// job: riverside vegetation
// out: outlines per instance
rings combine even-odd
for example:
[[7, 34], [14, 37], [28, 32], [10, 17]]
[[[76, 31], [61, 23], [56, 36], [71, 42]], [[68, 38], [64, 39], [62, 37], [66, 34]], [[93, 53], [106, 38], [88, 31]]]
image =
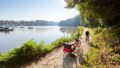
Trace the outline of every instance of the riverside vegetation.
[[[119, 24], [120, 20], [120, 0], [86, 0], [65, 0], [67, 3], [67, 8], [77, 8], [77, 9], [80, 13], [81, 17], [82, 25], [89, 27], [89, 30], [91, 34], [92, 38], [91, 48], [90, 49], [86, 58], [85, 57], [86, 63], [82, 64], [81, 67], [82, 68], [108, 68], [112, 67], [117, 68], [119, 65], [120, 67], [120, 22]], [[27, 61], [32, 57], [36, 56], [36, 55], [40, 49], [41, 54], [40, 52], [38, 55], [42, 54], [42, 55], [47, 53], [48, 52], [49, 52], [56, 47], [56, 45], [51, 47], [52, 46], [43, 46], [42, 48], [38, 48], [38, 46], [38, 45], [32, 41], [31, 44], [33, 44], [37, 45], [37, 46], [32, 46], [32, 49], [31, 46], [29, 48], [25, 48], [23, 45], [21, 48], [15, 49], [12, 51], [6, 54], [1, 56], [0, 59], [0, 66], [2, 65], [6, 66], [4, 65], [16, 64], [19, 60], [19, 64], [20, 63]], [[27, 57], [26, 59], [25, 54], [32, 55]], [[30, 51], [30, 52], [28, 51], [29, 49]], [[60, 44], [57, 47], [61, 44], [57, 43]], [[43, 52], [42, 50], [43, 48]], [[14, 60], [13, 58], [14, 56]], [[22, 56], [19, 56], [20, 55]], [[22, 60], [24, 61], [21, 61]]]
[[117, 68], [120, 66], [120, 12], [120, 1], [118, 0], [87, 0], [65, 0], [67, 5], [66, 8], [75, 8], [80, 12], [81, 20], [83, 24], [83, 25], [88, 27], [92, 37], [92, 42], [91, 47], [86, 58], [85, 59], [87, 63], [86, 63], [80, 66], [83, 68], [108, 68], [112, 67]]
[[103, 28], [99, 27], [97, 28], [89, 28], [89, 30], [91, 34], [92, 38], [92, 42], [90, 46], [91, 47], [89, 51], [88, 50], [88, 54], [86, 58], [85, 59], [87, 63], [82, 64], [81, 67], [84, 68], [89, 67], [98, 68], [102, 68], [100, 67], [105, 68], [112, 67], [117, 68], [120, 64], [120, 50], [119, 52], [120, 47], [119, 44], [120, 44], [118, 40], [119, 40], [118, 36], [117, 35], [119, 34], [116, 34], [116, 30], [110, 30], [114, 28], [108, 28], [110, 29], [106, 28]]
[[84, 30], [85, 29], [81, 26], [79, 27], [77, 27], [76, 34], [74, 34], [74, 33], [69, 36], [71, 37], [64, 37], [60, 38], [49, 44], [45, 44], [44, 40], [43, 42], [42, 40], [38, 45], [34, 40], [30, 40], [25, 43], [19, 48], [15, 48], [7, 53], [5, 54], [0, 54], [0, 68], [9, 68], [7, 67], [11, 68], [15, 68], [17, 67], [19, 68], [22, 64], [31, 62], [38, 59], [39, 58], [43, 57], [50, 52], [56, 48], [57, 48], [61, 47], [63, 43], [69, 42], [74, 40], [76, 38], [80, 38]]
[[30, 40], [23, 44], [24, 45], [19, 48], [16, 48], [12, 50], [5, 54], [0, 55], [0, 68], [9, 68], [7, 67], [11, 68], [9, 67], [13, 68], [16, 67], [20, 67], [20, 65], [34, 60], [41, 57], [45, 56], [46, 54], [50, 52], [56, 48], [61, 47], [63, 43], [68, 42], [74, 39], [73, 38], [72, 36], [70, 37], [63, 37], [58, 39], [50, 44], [45, 44], [45, 42], [41, 41], [38, 45], [34, 40]]

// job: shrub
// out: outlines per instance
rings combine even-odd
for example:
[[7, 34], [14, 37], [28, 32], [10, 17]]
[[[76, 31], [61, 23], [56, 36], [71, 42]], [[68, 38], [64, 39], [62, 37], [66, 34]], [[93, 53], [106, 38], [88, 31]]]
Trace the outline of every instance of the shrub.
[[77, 32], [76, 33], [75, 38], [81, 38], [82, 33], [83, 35], [84, 27], [81, 26], [77, 28]]
[[87, 58], [86, 58], [88, 63], [93, 67], [91, 68], [100, 68], [98, 67], [108, 68], [110, 66], [118, 66], [120, 64], [120, 60], [118, 59], [120, 59], [120, 55], [119, 48], [120, 50], [119, 46], [120, 48], [119, 44], [120, 45], [119, 39], [119, 35], [116, 34], [116, 31], [119, 32], [116, 30], [120, 28], [117, 28], [113, 30], [113, 28], [96, 28], [92, 29], [94, 28], [90, 29], [91, 35], [92, 33], [91, 37], [92, 35], [92, 40], [91, 49], [89, 50]]
[[69, 37], [70, 38], [66, 37], [61, 37], [63, 38], [60, 38], [50, 44], [45, 44], [44, 40], [43, 42], [42, 40], [39, 44], [35, 44], [37, 43], [33, 40], [30, 40], [23, 44], [24, 45], [19, 48], [16, 48], [12, 50], [7, 53], [0, 56], [0, 68], [4, 67], [5, 68], [9, 68], [7, 67], [11, 68], [9, 67], [13, 68], [17, 66], [19, 67], [19, 65], [20, 65], [27, 62], [34, 60], [35, 58], [44, 56], [48, 53], [52, 51], [54, 49], [61, 46], [61, 44], [62, 44], [69, 41], [73, 40], [73, 38]]

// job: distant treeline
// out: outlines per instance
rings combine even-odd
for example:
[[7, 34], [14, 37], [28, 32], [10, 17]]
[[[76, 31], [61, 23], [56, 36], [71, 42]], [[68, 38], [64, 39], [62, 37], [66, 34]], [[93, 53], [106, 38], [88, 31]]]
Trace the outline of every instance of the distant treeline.
[[75, 16], [74, 18], [72, 18], [65, 20], [59, 22], [59, 26], [75, 26], [75, 27], [80, 25], [80, 16], [79, 15]]
[[55, 25], [64, 26], [79, 26], [80, 24], [80, 16], [79, 15], [75, 16], [74, 18], [72, 18], [58, 22], [54, 22], [42, 20], [30, 21], [14, 21], [4, 20], [0, 20], [0, 25], [3, 26], [57, 26]]
[[19, 26], [38, 26], [42, 25], [40, 26], [47, 25], [57, 25], [59, 23], [47, 21], [42, 20], [30, 21], [10, 21], [4, 20], [6, 21], [1, 20], [0, 23], [0, 25], [6, 25]]

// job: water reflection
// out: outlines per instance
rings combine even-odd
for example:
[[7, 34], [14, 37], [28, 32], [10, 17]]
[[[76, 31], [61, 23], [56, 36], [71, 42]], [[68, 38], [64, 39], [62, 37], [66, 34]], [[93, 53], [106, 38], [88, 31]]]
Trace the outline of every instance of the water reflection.
[[13, 31], [8, 31], [0, 32], [0, 51], [1, 53], [5, 53], [9, 51], [10, 50], [11, 50], [16, 47], [20, 47], [22, 44], [31, 39], [35, 40], [38, 44], [41, 40], [43, 40], [47, 43], [45, 44], [48, 44], [54, 41], [59, 38], [64, 36], [68, 36], [70, 33], [74, 33], [75, 32], [75, 28], [71, 29], [73, 28], [67, 28], [55, 26], [32, 26], [32, 29], [28, 29], [28, 26], [22, 26], [22, 28], [20, 27], [15, 27]]
[[0, 33], [2, 33], [9, 34], [9, 33], [14, 31], [15, 30], [8, 31], [10, 30], [6, 31], [0, 31]]
[[61, 27], [60, 30], [62, 33], [68, 33], [69, 34], [77, 32], [76, 31], [76, 27]]

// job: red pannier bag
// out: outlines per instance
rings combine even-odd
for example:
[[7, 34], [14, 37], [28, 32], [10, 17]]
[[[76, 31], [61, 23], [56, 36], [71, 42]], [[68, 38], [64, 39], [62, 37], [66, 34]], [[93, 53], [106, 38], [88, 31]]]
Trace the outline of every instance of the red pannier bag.
[[63, 44], [64, 47], [63, 52], [72, 52], [71, 45], [69, 44]]

